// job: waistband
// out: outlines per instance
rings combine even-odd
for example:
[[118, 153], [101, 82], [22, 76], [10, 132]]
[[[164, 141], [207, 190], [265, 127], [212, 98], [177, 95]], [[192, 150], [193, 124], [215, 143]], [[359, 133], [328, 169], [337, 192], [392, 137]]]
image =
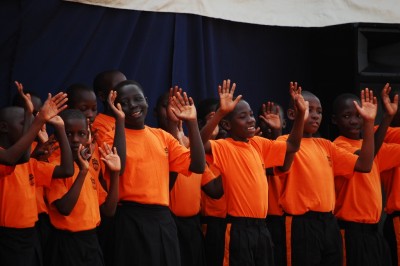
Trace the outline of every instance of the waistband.
[[62, 235], [72, 235], [83, 236], [87, 236], [96, 235], [97, 231], [96, 228], [94, 229], [79, 231], [74, 232], [66, 230], [58, 229], [59, 228], [54, 228], [54, 231]]
[[349, 230], [364, 232], [377, 232], [378, 230], [378, 224], [372, 224], [353, 222], [341, 220], [338, 220], [339, 227], [342, 229]]
[[18, 228], [6, 227], [0, 226], [0, 233], [26, 233], [31, 234], [35, 232], [36, 231], [35, 227], [22, 228]]
[[264, 226], [266, 225], [266, 221], [265, 218], [259, 218], [243, 217], [239, 217], [229, 216], [229, 214], [226, 218], [227, 223], [230, 223], [240, 225], [260, 225]]
[[169, 210], [168, 206], [159, 205], [155, 204], [146, 204], [130, 201], [119, 201], [117, 207], [128, 208], [143, 209], [151, 211], [156, 211], [160, 210], [162, 211]]
[[201, 223], [205, 224], [212, 223], [226, 223], [226, 218], [217, 217], [213, 216], [201, 216]]
[[396, 217], [400, 216], [400, 211], [395, 211], [389, 214], [386, 215], [389, 217], [393, 217], [391, 218]]
[[303, 217], [309, 219], [314, 219], [325, 220], [334, 218], [334, 216], [332, 212], [321, 212], [313, 211], [309, 211], [305, 213], [300, 215], [293, 215], [285, 213], [285, 215], [289, 216], [298, 217]]

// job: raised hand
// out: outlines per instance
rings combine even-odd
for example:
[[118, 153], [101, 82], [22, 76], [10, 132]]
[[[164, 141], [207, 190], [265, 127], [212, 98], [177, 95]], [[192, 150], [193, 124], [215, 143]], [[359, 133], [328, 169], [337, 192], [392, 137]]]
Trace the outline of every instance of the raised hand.
[[38, 142], [34, 150], [31, 154], [31, 157], [36, 159], [40, 161], [48, 161], [48, 159], [54, 151], [58, 149], [59, 147], [57, 144], [57, 142], [54, 135], [53, 135], [49, 137], [49, 139], [45, 142]]
[[242, 95], [237, 96], [235, 100], [233, 100], [234, 90], [235, 92], [236, 87], [236, 83], [233, 83], [231, 87], [231, 82], [228, 78], [228, 80], [223, 80], [223, 84], [218, 86], [218, 91], [220, 99], [220, 106], [219, 108], [221, 112], [225, 114], [229, 113], [234, 110], [235, 107], [242, 97]]
[[103, 144], [103, 148], [99, 147], [99, 149], [101, 156], [101, 160], [106, 164], [110, 171], [115, 171], [113, 172], [120, 171], [121, 169], [121, 163], [119, 155], [118, 155], [116, 147], [113, 147], [112, 151], [110, 147], [107, 143], [104, 142]]
[[54, 127], [63, 126], [64, 126], [64, 122], [62, 118], [59, 116], [57, 115], [53, 117], [47, 122], [50, 124], [54, 126]]
[[262, 107], [262, 114], [258, 117], [261, 119], [270, 127], [274, 129], [279, 129], [281, 126], [281, 121], [279, 113], [279, 106], [275, 106], [273, 102], [267, 102], [267, 104], [263, 104]]
[[376, 97], [373, 96], [373, 91], [367, 88], [363, 90], [361, 90], [361, 97], [360, 95], [361, 101], [361, 106], [359, 105], [357, 101], [354, 101], [355, 106], [357, 109], [362, 118], [366, 121], [374, 121], [377, 113], [377, 101]]
[[305, 101], [304, 98], [301, 93], [302, 91], [302, 89], [300, 85], [299, 87], [297, 82], [290, 82], [289, 88], [289, 92], [291, 96], [292, 100], [294, 104], [294, 108], [296, 111], [297, 112], [304, 112], [304, 122], [307, 118], [309, 113], [309, 105], [308, 101]]
[[87, 147], [86, 149], [82, 144], [79, 145], [78, 154], [78, 163], [77, 161], [80, 170], [88, 170], [89, 168], [89, 163], [88, 159], [92, 156], [90, 155], [92, 154], [88, 153]]
[[176, 93], [170, 101], [171, 109], [174, 114], [178, 119], [188, 121], [192, 120], [192, 121], [197, 119], [197, 115], [195, 106], [192, 98], [187, 96], [186, 92], [183, 93], [183, 97], [180, 92], [176, 92]]
[[386, 112], [389, 116], [393, 116], [397, 113], [398, 107], [399, 98], [398, 94], [395, 95], [392, 102], [389, 95], [391, 90], [389, 83], [386, 83], [383, 89], [382, 88], [381, 96], [383, 104], [384, 107]]
[[38, 115], [46, 121], [50, 120], [51, 118], [55, 116], [59, 113], [67, 108], [67, 107], [66, 103], [68, 99], [66, 93], [61, 92], [54, 96], [54, 97], [49, 93], [47, 99], [40, 110], [38, 114]]
[[34, 111], [34, 106], [31, 100], [31, 95], [28, 93], [24, 93], [23, 89], [23, 85], [17, 81], [15, 81], [15, 85], [17, 86], [18, 93], [20, 96], [24, 101], [24, 107], [29, 113], [33, 113]]
[[123, 119], [125, 118], [125, 114], [122, 110], [120, 103], [117, 103], [116, 107], [115, 105], [115, 101], [117, 97], [117, 92], [112, 90], [111, 90], [108, 96], [107, 102], [114, 115], [116, 119], [121, 118], [119, 119]]
[[46, 128], [46, 124], [42, 124], [44, 125], [42, 127], [38, 133], [37, 137], [38, 137], [39, 142], [44, 143], [49, 140], [49, 138]]
[[174, 95], [178, 92], [182, 95], [182, 88], [180, 88], [177, 86], [173, 87], [175, 88], [170, 88], [168, 102], [166, 110], [167, 118], [169, 121], [177, 123], [181, 120], [174, 114], [174, 113], [171, 108], [171, 104], [170, 103]]

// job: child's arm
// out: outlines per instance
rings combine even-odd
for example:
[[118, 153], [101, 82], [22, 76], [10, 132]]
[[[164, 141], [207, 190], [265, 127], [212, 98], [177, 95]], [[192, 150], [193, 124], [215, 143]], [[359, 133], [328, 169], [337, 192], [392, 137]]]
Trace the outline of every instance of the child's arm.
[[72, 152], [65, 132], [64, 122], [60, 116], [55, 116], [48, 122], [53, 125], [55, 129], [55, 133], [59, 144], [61, 155], [61, 160], [60, 164], [55, 167], [52, 177], [55, 178], [64, 178], [72, 176], [74, 173], [74, 164]]
[[355, 171], [367, 173], [371, 171], [374, 158], [374, 129], [374, 121], [376, 116], [377, 110], [377, 102], [376, 97], [373, 96], [373, 90], [366, 89], [361, 91], [361, 108], [355, 100], [354, 102], [355, 106], [360, 114], [364, 121], [363, 126], [363, 140], [361, 148], [359, 152], [359, 156], [356, 162], [354, 169]]
[[110, 172], [110, 188], [108, 194], [104, 203], [100, 206], [100, 210], [105, 216], [112, 217], [115, 213], [119, 195], [118, 190], [119, 192], [119, 173], [121, 169], [121, 163], [120, 158], [118, 155], [116, 147], [114, 147], [112, 151], [110, 147], [107, 143], [103, 143], [103, 148], [99, 147], [99, 150], [101, 154], [101, 158], [108, 168]]
[[113, 146], [118, 150], [121, 163], [121, 168], [119, 172], [119, 175], [123, 175], [125, 169], [126, 159], [126, 148], [125, 125], [125, 115], [119, 102], [115, 107], [115, 100], [117, 96], [117, 92], [111, 90], [108, 97], [108, 104], [114, 115], [115, 119], [115, 130], [114, 141]]
[[235, 107], [242, 97], [242, 95], [237, 96], [235, 100], [233, 100], [233, 95], [236, 88], [236, 84], [234, 83], [230, 87], [230, 80], [223, 80], [223, 85], [218, 85], [218, 91], [220, 99], [220, 106], [214, 115], [202, 129], [201, 132], [201, 138], [205, 149], [205, 153], [210, 154], [211, 152], [211, 146], [209, 140], [214, 130], [218, 125], [224, 116], [233, 111]]
[[290, 82], [290, 94], [292, 99], [294, 103], [295, 113], [295, 119], [292, 128], [291, 132], [288, 137], [287, 141], [287, 146], [284, 163], [282, 167], [279, 167], [279, 170], [283, 172], [288, 171], [294, 159], [295, 153], [299, 150], [302, 137], [303, 137], [304, 126], [304, 122], [307, 118], [308, 114], [308, 102], [304, 100], [303, 96], [301, 95], [301, 91], [302, 91], [301, 87], [297, 85], [297, 82]]
[[183, 124], [182, 120], [178, 119], [171, 109], [171, 105], [170, 103], [174, 95], [178, 92], [182, 95], [182, 89], [177, 86], [174, 86], [176, 87], [170, 89], [167, 108], [166, 107], [167, 123], [167, 128], [166, 130], [175, 138], [179, 141], [182, 146], [188, 147], [190, 146], [188, 138], [185, 135], [183, 129]]
[[67, 95], [61, 92], [53, 97], [49, 94], [48, 98], [35, 118], [27, 133], [22, 136], [14, 145], [7, 149], [0, 149], [0, 162], [9, 165], [15, 165], [16, 163], [31, 145], [40, 130], [45, 122], [49, 120], [63, 110], [68, 107], [64, 104], [67, 100]]
[[223, 196], [224, 192], [223, 188], [222, 179], [221, 175], [202, 186], [202, 190], [210, 197], [214, 199], [219, 199]]
[[191, 162], [189, 168], [190, 171], [196, 173], [203, 173], [205, 168], [205, 157], [204, 148], [202, 143], [198, 126], [196, 110], [193, 101], [191, 97], [188, 98], [186, 93], [183, 93], [183, 98], [178, 91], [171, 101], [171, 109], [178, 118], [185, 121], [188, 129], [188, 135], [190, 144], [190, 148]]
[[[30, 94], [26, 93], [24, 93], [23, 89], [23, 85], [17, 81], [15, 81], [15, 84], [17, 88], [19, 96], [23, 99], [24, 103], [24, 115], [23, 134], [27, 133], [32, 123], [33, 119], [33, 114], [34, 108], [33, 103], [32, 103]], [[19, 160], [18, 164], [27, 162], [29, 159], [31, 151], [31, 146], [29, 146], [29, 147]]]
[[379, 126], [374, 135], [375, 149], [374, 155], [376, 155], [378, 152], [384, 140], [387, 130], [389, 127], [396, 113], [397, 113], [399, 97], [397, 94], [394, 97], [393, 102], [391, 102], [389, 95], [391, 88], [387, 82], [386, 84], [382, 90], [381, 95], [382, 100], [385, 111], [383, 118]]
[[79, 160], [78, 164], [79, 166], [79, 172], [73, 184], [67, 193], [61, 198], [53, 202], [53, 203], [61, 215], [67, 216], [71, 213], [77, 202], [86, 177], [89, 170], [89, 162], [81, 157], [81, 152], [84, 148], [84, 146], [80, 144], [78, 152], [78, 156]]

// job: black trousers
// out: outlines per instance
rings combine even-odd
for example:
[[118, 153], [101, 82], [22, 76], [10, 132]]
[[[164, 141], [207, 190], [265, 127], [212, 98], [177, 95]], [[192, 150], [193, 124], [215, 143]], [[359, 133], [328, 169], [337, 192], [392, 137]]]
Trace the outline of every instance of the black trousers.
[[205, 239], [205, 246], [206, 266], [219, 266], [223, 265], [225, 246], [226, 219], [224, 218], [208, 216], [201, 217], [203, 232]]
[[272, 241], [274, 245], [274, 257], [276, 266], [287, 266], [286, 251], [286, 240], [285, 215], [277, 216], [279, 215], [267, 215], [266, 221], [267, 227], [271, 235]]
[[274, 266], [273, 245], [270, 234], [266, 226], [265, 218], [230, 217], [227, 217], [227, 221], [226, 238], [225, 243], [229, 243], [228, 249], [225, 249], [224, 264], [228, 262], [230, 266]]
[[45, 259], [44, 257], [45, 266], [104, 266], [104, 261], [102, 252], [97, 238], [96, 229], [85, 231], [75, 232], [71, 232], [54, 228], [53, 229], [47, 244], [47, 248], [45, 252]]
[[288, 249], [287, 250], [288, 265], [301, 266], [305, 265], [310, 266], [316, 265], [337, 266], [342, 265], [343, 260], [342, 239], [336, 219], [332, 213], [328, 212], [318, 212], [310, 211], [302, 215], [286, 215], [286, 232], [288, 233], [286, 237]]
[[182, 266], [205, 266], [205, 260], [204, 237], [201, 229], [200, 216], [198, 215], [194, 216], [188, 217], [181, 217], [173, 216], [176, 224], [178, 235], [180, 249], [181, 263]]
[[22, 229], [16, 228], [0, 227], [0, 266], [39, 266], [43, 265], [42, 258], [42, 252], [39, 239], [35, 227]]
[[121, 202], [117, 208], [117, 212], [115, 218], [115, 231], [113, 259], [114, 265], [119, 266], [131, 265], [140, 266], [181, 266], [180, 256], [179, 243], [176, 225], [171, 215], [169, 208], [165, 206], [141, 204], [133, 202]]

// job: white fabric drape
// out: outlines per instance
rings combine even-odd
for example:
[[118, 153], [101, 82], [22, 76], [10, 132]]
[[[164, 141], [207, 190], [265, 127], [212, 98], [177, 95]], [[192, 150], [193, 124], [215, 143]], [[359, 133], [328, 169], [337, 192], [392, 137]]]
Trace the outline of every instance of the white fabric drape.
[[400, 0], [67, 0], [65, 1], [77, 2], [85, 4], [96, 5], [114, 8], [146, 11], [163, 12], [184, 13], [193, 14], [239, 22], [267, 25], [311, 27], [319, 27], [339, 24], [359, 22], [384, 23], [400, 23]]

